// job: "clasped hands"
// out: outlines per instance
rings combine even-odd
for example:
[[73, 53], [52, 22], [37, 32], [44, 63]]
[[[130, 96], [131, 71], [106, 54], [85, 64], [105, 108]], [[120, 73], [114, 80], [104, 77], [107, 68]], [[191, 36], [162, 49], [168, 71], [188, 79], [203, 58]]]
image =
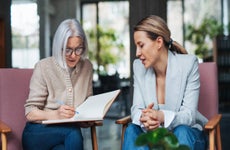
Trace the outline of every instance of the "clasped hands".
[[164, 121], [164, 115], [162, 111], [160, 111], [153, 109], [154, 103], [150, 103], [152, 104], [149, 104], [147, 108], [143, 109], [142, 112], [140, 119], [140, 121], [144, 126], [147, 131], [149, 130], [153, 130], [159, 127]]

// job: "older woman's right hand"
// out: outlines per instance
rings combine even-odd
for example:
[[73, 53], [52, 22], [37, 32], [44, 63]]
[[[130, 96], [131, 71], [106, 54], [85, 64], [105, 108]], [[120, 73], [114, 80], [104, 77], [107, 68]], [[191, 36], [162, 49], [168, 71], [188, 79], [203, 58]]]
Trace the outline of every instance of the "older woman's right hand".
[[61, 105], [57, 111], [58, 111], [58, 114], [59, 118], [63, 119], [68, 118], [70, 118], [74, 116], [75, 114], [75, 108], [67, 105]]

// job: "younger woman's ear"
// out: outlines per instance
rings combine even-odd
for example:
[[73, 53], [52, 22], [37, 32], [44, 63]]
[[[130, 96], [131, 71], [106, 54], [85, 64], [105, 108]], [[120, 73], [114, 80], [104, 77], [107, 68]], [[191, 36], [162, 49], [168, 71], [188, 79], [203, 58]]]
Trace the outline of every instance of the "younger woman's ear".
[[160, 36], [158, 36], [156, 40], [158, 45], [158, 49], [160, 49], [164, 43], [164, 41], [162, 37]]

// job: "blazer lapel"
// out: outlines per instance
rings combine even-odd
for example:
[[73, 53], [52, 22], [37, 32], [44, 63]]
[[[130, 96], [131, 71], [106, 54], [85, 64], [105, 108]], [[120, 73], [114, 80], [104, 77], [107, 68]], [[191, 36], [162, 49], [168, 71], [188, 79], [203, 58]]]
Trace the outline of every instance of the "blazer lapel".
[[170, 110], [177, 111], [178, 107], [177, 107], [181, 102], [180, 97], [181, 89], [182, 71], [178, 64], [177, 60], [174, 54], [170, 51], [169, 50], [168, 57], [168, 62], [166, 75], [165, 96], [165, 107]]
[[[170, 51], [169, 50], [168, 57], [168, 62], [166, 76], [165, 95], [165, 109], [176, 111], [178, 110], [181, 103], [181, 91], [182, 71], [178, 64], [178, 63], [174, 54]], [[153, 69], [152, 68], [148, 68], [145, 75], [144, 87], [146, 92], [145, 93], [144, 98], [146, 102], [146, 108], [150, 103], [154, 102], [154, 109], [159, 109], [158, 104], [156, 93], [156, 77]]]
[[148, 68], [150, 69], [147, 69], [145, 76], [145, 86], [146, 84], [145, 88], [146, 92], [145, 93], [145, 99], [147, 103], [146, 102], [146, 107], [151, 103], [153, 102], [154, 104], [154, 109], [158, 109], [158, 104], [156, 94], [156, 79], [154, 71], [152, 68]]

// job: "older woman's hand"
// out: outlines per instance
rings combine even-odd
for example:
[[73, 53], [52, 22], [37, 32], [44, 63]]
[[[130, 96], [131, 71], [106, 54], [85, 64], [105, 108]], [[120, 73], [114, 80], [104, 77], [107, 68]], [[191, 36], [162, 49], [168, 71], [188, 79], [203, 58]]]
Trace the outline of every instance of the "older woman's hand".
[[58, 115], [60, 119], [70, 118], [74, 116], [75, 114], [75, 108], [67, 105], [61, 105], [57, 111], [58, 111]]

